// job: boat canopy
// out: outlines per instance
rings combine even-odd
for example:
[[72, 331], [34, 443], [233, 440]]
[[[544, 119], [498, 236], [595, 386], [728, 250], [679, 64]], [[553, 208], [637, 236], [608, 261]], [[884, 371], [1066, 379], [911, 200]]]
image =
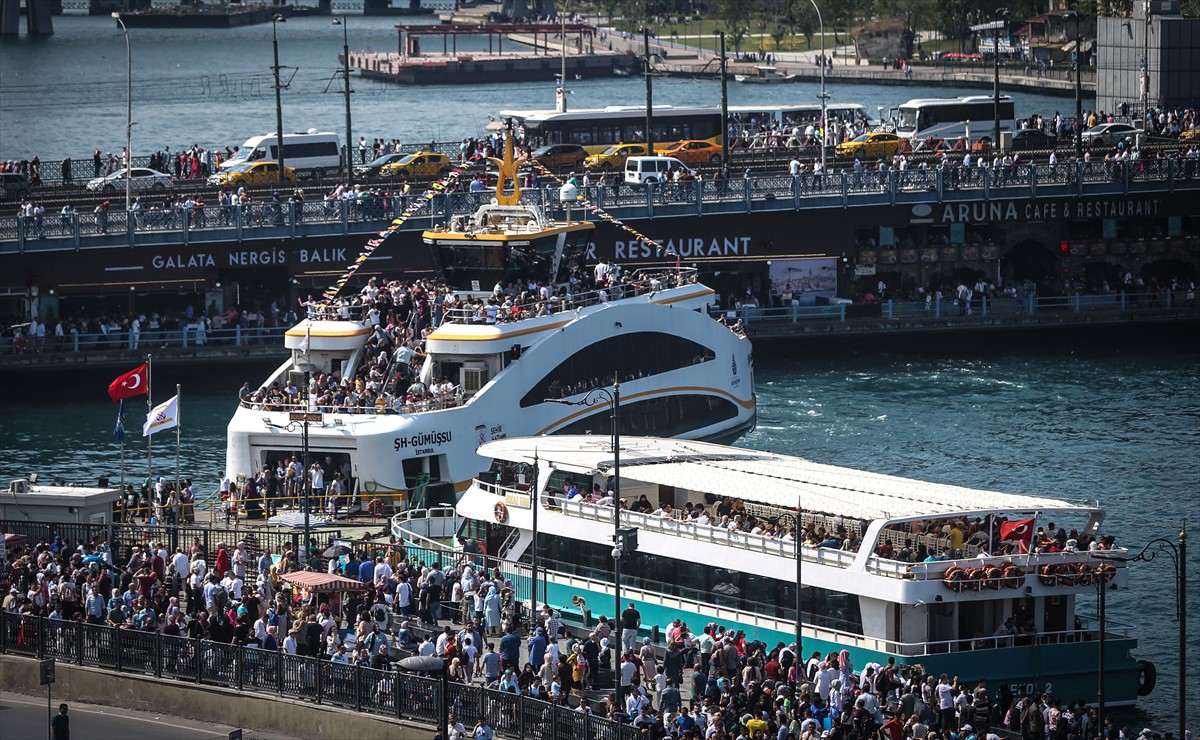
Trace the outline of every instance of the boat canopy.
[[[1091, 512], [1092, 508], [1046, 497], [989, 491], [928, 482], [817, 463], [795, 457], [694, 441], [641, 437], [622, 437], [620, 447], [621, 479], [684, 488], [693, 491], [783, 507], [823, 512], [864, 520], [915, 520], [954, 514], [972, 514], [1066, 511]], [[505, 439], [487, 443], [477, 449], [480, 456], [507, 461], [532, 463], [583, 474], [611, 474], [614, 460], [609, 436], [556, 436]]]

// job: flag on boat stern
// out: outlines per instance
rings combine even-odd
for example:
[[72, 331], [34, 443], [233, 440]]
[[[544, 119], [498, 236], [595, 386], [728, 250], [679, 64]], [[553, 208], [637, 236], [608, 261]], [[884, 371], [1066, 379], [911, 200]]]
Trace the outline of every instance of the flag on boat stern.
[[179, 396], [177, 395], [153, 408], [148, 414], [143, 429], [143, 436], [149, 436], [157, 432], [173, 428], [179, 426]]
[[124, 440], [125, 430], [124, 405], [122, 398], [119, 405], [118, 415], [114, 431], [114, 437], [116, 441], [121, 442]]
[[1036, 522], [1036, 518], [1032, 518], [1023, 520], [1006, 522], [1000, 525], [1000, 540], [1022, 541], [1026, 543], [1031, 542]]
[[117, 377], [109, 386], [108, 392], [113, 402], [148, 393], [148, 368], [146, 363], [138, 367]]

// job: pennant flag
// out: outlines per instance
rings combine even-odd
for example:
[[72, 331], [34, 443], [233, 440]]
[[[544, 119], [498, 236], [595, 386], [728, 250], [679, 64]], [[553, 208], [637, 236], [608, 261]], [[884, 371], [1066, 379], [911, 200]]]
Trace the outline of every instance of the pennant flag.
[[113, 402], [148, 393], [148, 368], [145, 363], [137, 368], [119, 376], [109, 385], [108, 392]]
[[999, 531], [1001, 540], [1008, 540], [1019, 541], [1027, 543], [1031, 542], [1033, 535], [1036, 522], [1036, 518], [1032, 518], [1023, 520], [1005, 522], [1000, 525]]
[[157, 432], [173, 428], [179, 426], [179, 396], [177, 395], [153, 408], [147, 415], [146, 421], [143, 427], [143, 436], [149, 436]]
[[311, 326], [308, 326], [306, 330], [305, 338], [301, 341], [300, 348], [303, 356], [307, 358], [310, 352]]
[[124, 404], [123, 398], [119, 403], [118, 415], [114, 431], [114, 437], [116, 441], [123, 442], [125, 433]]

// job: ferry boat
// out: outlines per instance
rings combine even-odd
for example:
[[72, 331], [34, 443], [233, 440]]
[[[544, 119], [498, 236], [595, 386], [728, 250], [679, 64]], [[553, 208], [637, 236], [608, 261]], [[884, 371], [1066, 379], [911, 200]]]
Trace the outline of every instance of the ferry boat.
[[[770, 646], [795, 644], [796, 584], [801, 581], [802, 657], [848, 649], [853, 664], [922, 665], [926, 674], [944, 674], [1036, 696], [1046, 691], [1067, 701], [1096, 697], [1099, 631], [1080, 603], [1080, 597], [1127, 587], [1128, 577], [1124, 563], [1103, 561], [1094, 552], [1070, 550], [1088, 537], [1102, 538], [1103, 510], [1053, 499], [944, 485], [814, 463], [800, 458], [688, 440], [620, 437], [619, 457], [607, 435], [495, 440], [478, 449], [491, 463], [456, 504], [463, 536], [479, 541], [518, 578], [528, 578], [537, 532], [538, 602], [548, 604], [570, 621], [613, 614], [614, 509], [608, 500], [563, 494], [574, 486], [585, 492], [611, 485], [616, 468], [621, 530], [636, 529], [636, 552], [620, 557], [621, 604], [636, 603], [644, 630], [682, 618], [696, 635], [711, 622], [737, 630]], [[1131, 705], [1154, 686], [1154, 666], [1131, 656], [1138, 643], [1128, 627], [1106, 619], [1106, 698], [1108, 705]], [[1073, 531], [1079, 539], [1060, 552], [1001, 538], [1039, 529]], [[978, 532], [956, 541], [955, 522], [981, 522]], [[797, 513], [806, 533], [798, 549], [794, 535]]]
[[[577, 400], [594, 387], [617, 379], [624, 388], [619, 415], [625, 432], [698, 439], [732, 439], [754, 426], [756, 413], [751, 345], [742, 333], [708, 316], [715, 291], [698, 281], [695, 269], [666, 266], [619, 276], [613, 267], [595, 290], [571, 289], [571, 279], [598, 268], [584, 263], [596, 225], [567, 213], [556, 219], [539, 207], [521, 203], [511, 136], [506, 146], [493, 202], [481, 206], [473, 215], [424, 232], [423, 238], [447, 287], [424, 346], [425, 356], [401, 347], [387, 360], [386, 383], [413, 367], [412, 388], [397, 384], [385, 401], [366, 409], [348, 409], [304, 401], [306, 381], [324, 374], [352, 379], [381, 357], [367, 306], [333, 305], [316, 310], [285, 334], [291, 356], [264, 381], [260, 389], [286, 388], [292, 403], [263, 404], [250, 392], [228, 424], [226, 471], [230, 477], [253, 475], [264, 467], [301, 454], [307, 437], [308, 460], [343, 473], [349, 495], [402, 509], [417, 492], [420, 505], [451, 504], [487, 462], [474, 452], [481, 443], [506, 437], [607, 430], [611, 411], [604, 406], [571, 408], [552, 401]], [[513, 283], [530, 288], [515, 298], [498, 297], [500, 286]]]
[[765, 84], [793, 82], [798, 80], [798, 76], [794, 74], [781, 73], [775, 66], [755, 66], [753, 74], [734, 74], [735, 81], [739, 83], [754, 84]]

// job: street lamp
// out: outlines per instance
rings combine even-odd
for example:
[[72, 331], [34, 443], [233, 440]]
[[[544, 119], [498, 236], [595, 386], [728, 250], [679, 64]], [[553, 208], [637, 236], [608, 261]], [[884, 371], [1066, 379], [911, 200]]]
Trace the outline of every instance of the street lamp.
[[1153, 561], [1159, 554], [1165, 554], [1170, 557], [1174, 570], [1176, 581], [1177, 619], [1179, 626], [1178, 664], [1179, 669], [1178, 716], [1179, 726], [1177, 738], [1185, 738], [1187, 699], [1186, 701], [1187, 632], [1186, 588], [1187, 584], [1186, 549], [1186, 519], [1178, 535], [1178, 542], [1174, 543], [1165, 538], [1156, 538], [1151, 540], [1134, 556], [1126, 557], [1104, 553], [1093, 553], [1094, 558], [1105, 561], [1129, 563]]
[[125, 207], [127, 220], [131, 205], [131, 200], [132, 183], [131, 179], [132, 163], [131, 135], [133, 122], [132, 117], [132, 75], [131, 48], [128, 30], [119, 12], [114, 11], [110, 14], [117, 22], [122, 29], [127, 50], [127, 130], [125, 160], [125, 172], [126, 198]]
[[603, 402], [612, 407], [611, 423], [614, 479], [613, 492], [613, 577], [616, 632], [616, 643], [614, 649], [613, 678], [614, 684], [615, 706], [619, 708], [622, 700], [620, 657], [623, 646], [622, 633], [620, 577], [621, 572], [622, 540], [620, 514], [621, 505], [620, 486], [620, 446], [619, 413], [620, 395], [618, 377], [614, 373], [614, 382], [611, 391], [604, 388], [594, 388], [578, 401], [569, 401], [562, 399], [545, 399], [546, 401], [566, 405], [591, 407]]
[[1064, 21], [1068, 18], [1073, 18], [1075, 23], [1075, 100], [1076, 104], [1075, 125], [1075, 141], [1076, 157], [1082, 159], [1082, 132], [1083, 126], [1081, 88], [1081, 40], [1079, 16], [1075, 11], [1068, 11], [1061, 15]]
[[793, 540], [796, 565], [795, 602], [794, 606], [796, 615], [794, 628], [795, 650], [795, 661], [797, 681], [797, 685], [803, 682], [801, 670], [801, 664], [803, 652], [802, 647], [802, 536], [803, 529], [801, 516], [800, 495], [797, 493], [797, 510], [795, 515], [787, 514], [782, 515], [794, 520], [794, 531]]
[[[1106, 595], [1108, 588], [1108, 579], [1101, 573], [1095, 577], [1095, 584], [1097, 588], [1099, 630], [1098, 647], [1099, 651], [1098, 666], [1097, 715], [1097, 724], [1101, 733], [1103, 733], [1106, 711], [1105, 697], [1106, 679], [1106, 658], [1105, 654], [1106, 644]], [[1093, 557], [1100, 560], [1107, 560], [1102, 554], [1092, 553]]]
[[276, 14], [272, 19], [273, 55], [274, 64], [273, 65], [276, 117], [277, 182], [282, 185], [284, 181], [285, 161], [283, 139], [280, 72], [278, 43], [277, 36], [277, 24], [286, 22], [286, 17]]
[[994, 78], [994, 88], [993, 92], [994, 102], [994, 132], [993, 147], [999, 152], [1001, 143], [1000, 102], [1000, 76], [999, 53], [999, 40], [1001, 28], [1007, 30], [1007, 23], [1004, 19], [1008, 14], [1008, 9], [1003, 7], [995, 10], [995, 16], [999, 19], [993, 25]]
[[347, 184], [353, 184], [353, 145], [351, 119], [351, 109], [350, 96], [351, 92], [348, 39], [348, 20], [344, 15], [339, 19], [333, 19], [332, 25], [341, 25], [343, 29], [344, 42], [343, 51], [343, 67], [345, 115], [346, 140], [345, 151]]
[[821, 108], [821, 122], [820, 126], [821, 136], [821, 162], [822, 178], [826, 173], [826, 143], [828, 135], [827, 126], [827, 100], [829, 96], [826, 92], [825, 81], [826, 62], [825, 57], [825, 36], [822, 16], [815, 0], [809, 0], [818, 16], [821, 45], [820, 68], [820, 91], [819, 95]]
[[301, 482], [303, 493], [304, 518], [303, 535], [304, 560], [305, 568], [311, 570], [312, 566], [308, 550], [310, 538], [310, 502], [311, 480], [309, 465], [309, 421], [321, 422], [322, 413], [311, 411], [309, 403], [311, 373], [305, 370], [303, 394], [304, 392], [303, 410], [289, 412], [289, 423], [282, 427], [290, 432], [294, 432], [298, 427], [302, 431], [302, 441], [303, 470]]

